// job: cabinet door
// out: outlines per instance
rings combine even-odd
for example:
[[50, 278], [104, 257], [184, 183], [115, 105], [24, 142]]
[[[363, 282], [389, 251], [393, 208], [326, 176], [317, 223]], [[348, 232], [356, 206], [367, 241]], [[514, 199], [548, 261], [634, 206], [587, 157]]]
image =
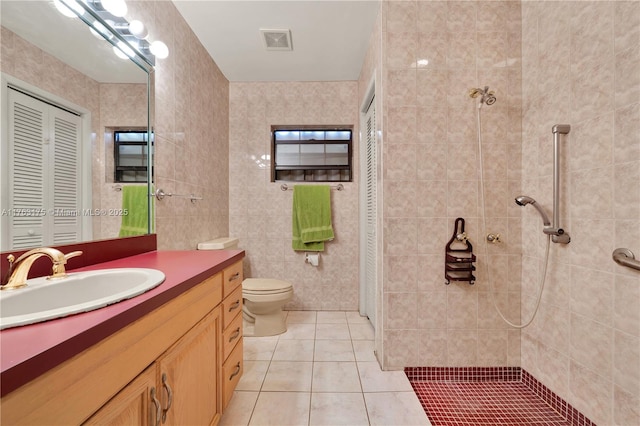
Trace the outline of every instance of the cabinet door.
[[169, 425], [211, 425], [217, 423], [221, 414], [221, 396], [219, 378], [219, 366], [222, 362], [220, 345], [221, 333], [221, 322], [220, 309], [218, 306], [195, 326], [158, 360], [158, 382], [160, 397], [163, 409], [163, 423]]
[[[88, 425], [139, 425], [144, 426], [155, 425], [157, 416], [161, 414], [156, 385], [156, 368], [155, 364], [148, 368], [138, 376], [100, 409], [88, 420], [83, 424]], [[156, 398], [154, 403], [153, 397]]]

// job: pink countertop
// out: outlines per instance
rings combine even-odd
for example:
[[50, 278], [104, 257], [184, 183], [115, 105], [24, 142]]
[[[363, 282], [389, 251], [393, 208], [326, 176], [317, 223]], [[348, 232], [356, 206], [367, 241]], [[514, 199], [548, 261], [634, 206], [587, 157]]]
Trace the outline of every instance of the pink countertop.
[[0, 389], [2, 397], [107, 337], [191, 288], [205, 279], [221, 271], [244, 257], [244, 251], [240, 250], [212, 251], [154, 251], [73, 270], [69, 272], [88, 270], [135, 267], [159, 269], [166, 275], [165, 281], [157, 287], [139, 296], [93, 311], [30, 325], [7, 329], [0, 331]]

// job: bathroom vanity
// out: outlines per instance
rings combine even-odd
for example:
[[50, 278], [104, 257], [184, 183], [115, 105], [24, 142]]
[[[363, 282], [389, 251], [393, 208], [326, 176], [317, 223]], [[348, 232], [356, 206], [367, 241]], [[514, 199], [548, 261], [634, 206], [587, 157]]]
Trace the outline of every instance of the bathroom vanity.
[[241, 291], [243, 250], [223, 251], [155, 251], [86, 267], [80, 270], [134, 267], [159, 269], [165, 273], [166, 280], [157, 287], [139, 296], [93, 311], [32, 325], [0, 331], [1, 359], [1, 424], [36, 424], [131, 424], [144, 425], [171, 424], [216, 425], [242, 374], [242, 296]]

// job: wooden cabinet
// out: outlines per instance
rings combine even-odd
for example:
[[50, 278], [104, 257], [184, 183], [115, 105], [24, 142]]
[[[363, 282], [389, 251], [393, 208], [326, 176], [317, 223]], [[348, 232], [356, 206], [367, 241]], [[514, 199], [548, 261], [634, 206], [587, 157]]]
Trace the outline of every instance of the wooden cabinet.
[[238, 262], [223, 270], [223, 298], [222, 307], [223, 325], [222, 356], [223, 361], [222, 376], [222, 410], [226, 408], [232, 396], [236, 386], [243, 372], [243, 353], [242, 338], [243, 334], [242, 325], [242, 309], [243, 301], [241, 284], [243, 280], [242, 262]]
[[155, 420], [156, 416], [161, 415], [161, 408], [159, 400], [157, 398], [156, 371], [155, 366], [151, 366], [142, 373], [121, 391], [110, 401], [91, 417], [85, 424], [88, 426], [132, 425], [151, 426], [155, 425]]
[[[66, 425], [73, 424], [102, 425], [216, 425], [242, 373], [242, 296], [241, 292], [242, 266], [241, 261], [203, 282], [85, 351], [2, 398], [1, 423], [14, 425], [29, 424]], [[227, 298], [223, 299], [223, 293], [228, 289]]]

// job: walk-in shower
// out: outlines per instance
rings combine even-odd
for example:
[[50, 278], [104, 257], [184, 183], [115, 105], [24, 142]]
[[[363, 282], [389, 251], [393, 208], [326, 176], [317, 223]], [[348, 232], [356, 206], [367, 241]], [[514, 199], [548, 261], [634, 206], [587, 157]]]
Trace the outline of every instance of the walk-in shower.
[[[488, 264], [488, 251], [487, 244], [484, 244], [484, 254], [487, 273], [487, 278], [489, 282], [491, 300], [494, 307], [502, 319], [512, 327], [521, 329], [529, 325], [535, 317], [539, 307], [546, 279], [549, 254], [549, 249], [552, 235], [557, 236], [562, 236], [563, 231], [559, 228], [555, 228], [556, 222], [552, 228], [549, 218], [542, 208], [536, 202], [533, 198], [526, 196], [518, 196], [515, 200], [518, 205], [522, 206], [531, 205], [536, 208], [543, 220], [544, 231], [547, 236], [544, 267], [533, 313], [529, 319], [521, 324], [517, 324], [507, 319], [498, 306], [496, 300], [494, 285], [491, 275], [491, 269]], [[481, 110], [483, 105], [492, 106], [497, 100], [494, 92], [490, 91], [487, 85], [484, 89], [476, 88], [469, 89], [469, 96], [472, 98], [479, 98], [477, 106], [477, 141], [479, 158], [480, 186], [480, 196], [482, 211], [483, 232], [486, 237], [488, 242], [496, 242], [495, 235], [487, 232], [484, 180], [484, 159], [482, 147], [482, 131]], [[555, 229], [555, 232], [547, 232], [546, 230]]]

